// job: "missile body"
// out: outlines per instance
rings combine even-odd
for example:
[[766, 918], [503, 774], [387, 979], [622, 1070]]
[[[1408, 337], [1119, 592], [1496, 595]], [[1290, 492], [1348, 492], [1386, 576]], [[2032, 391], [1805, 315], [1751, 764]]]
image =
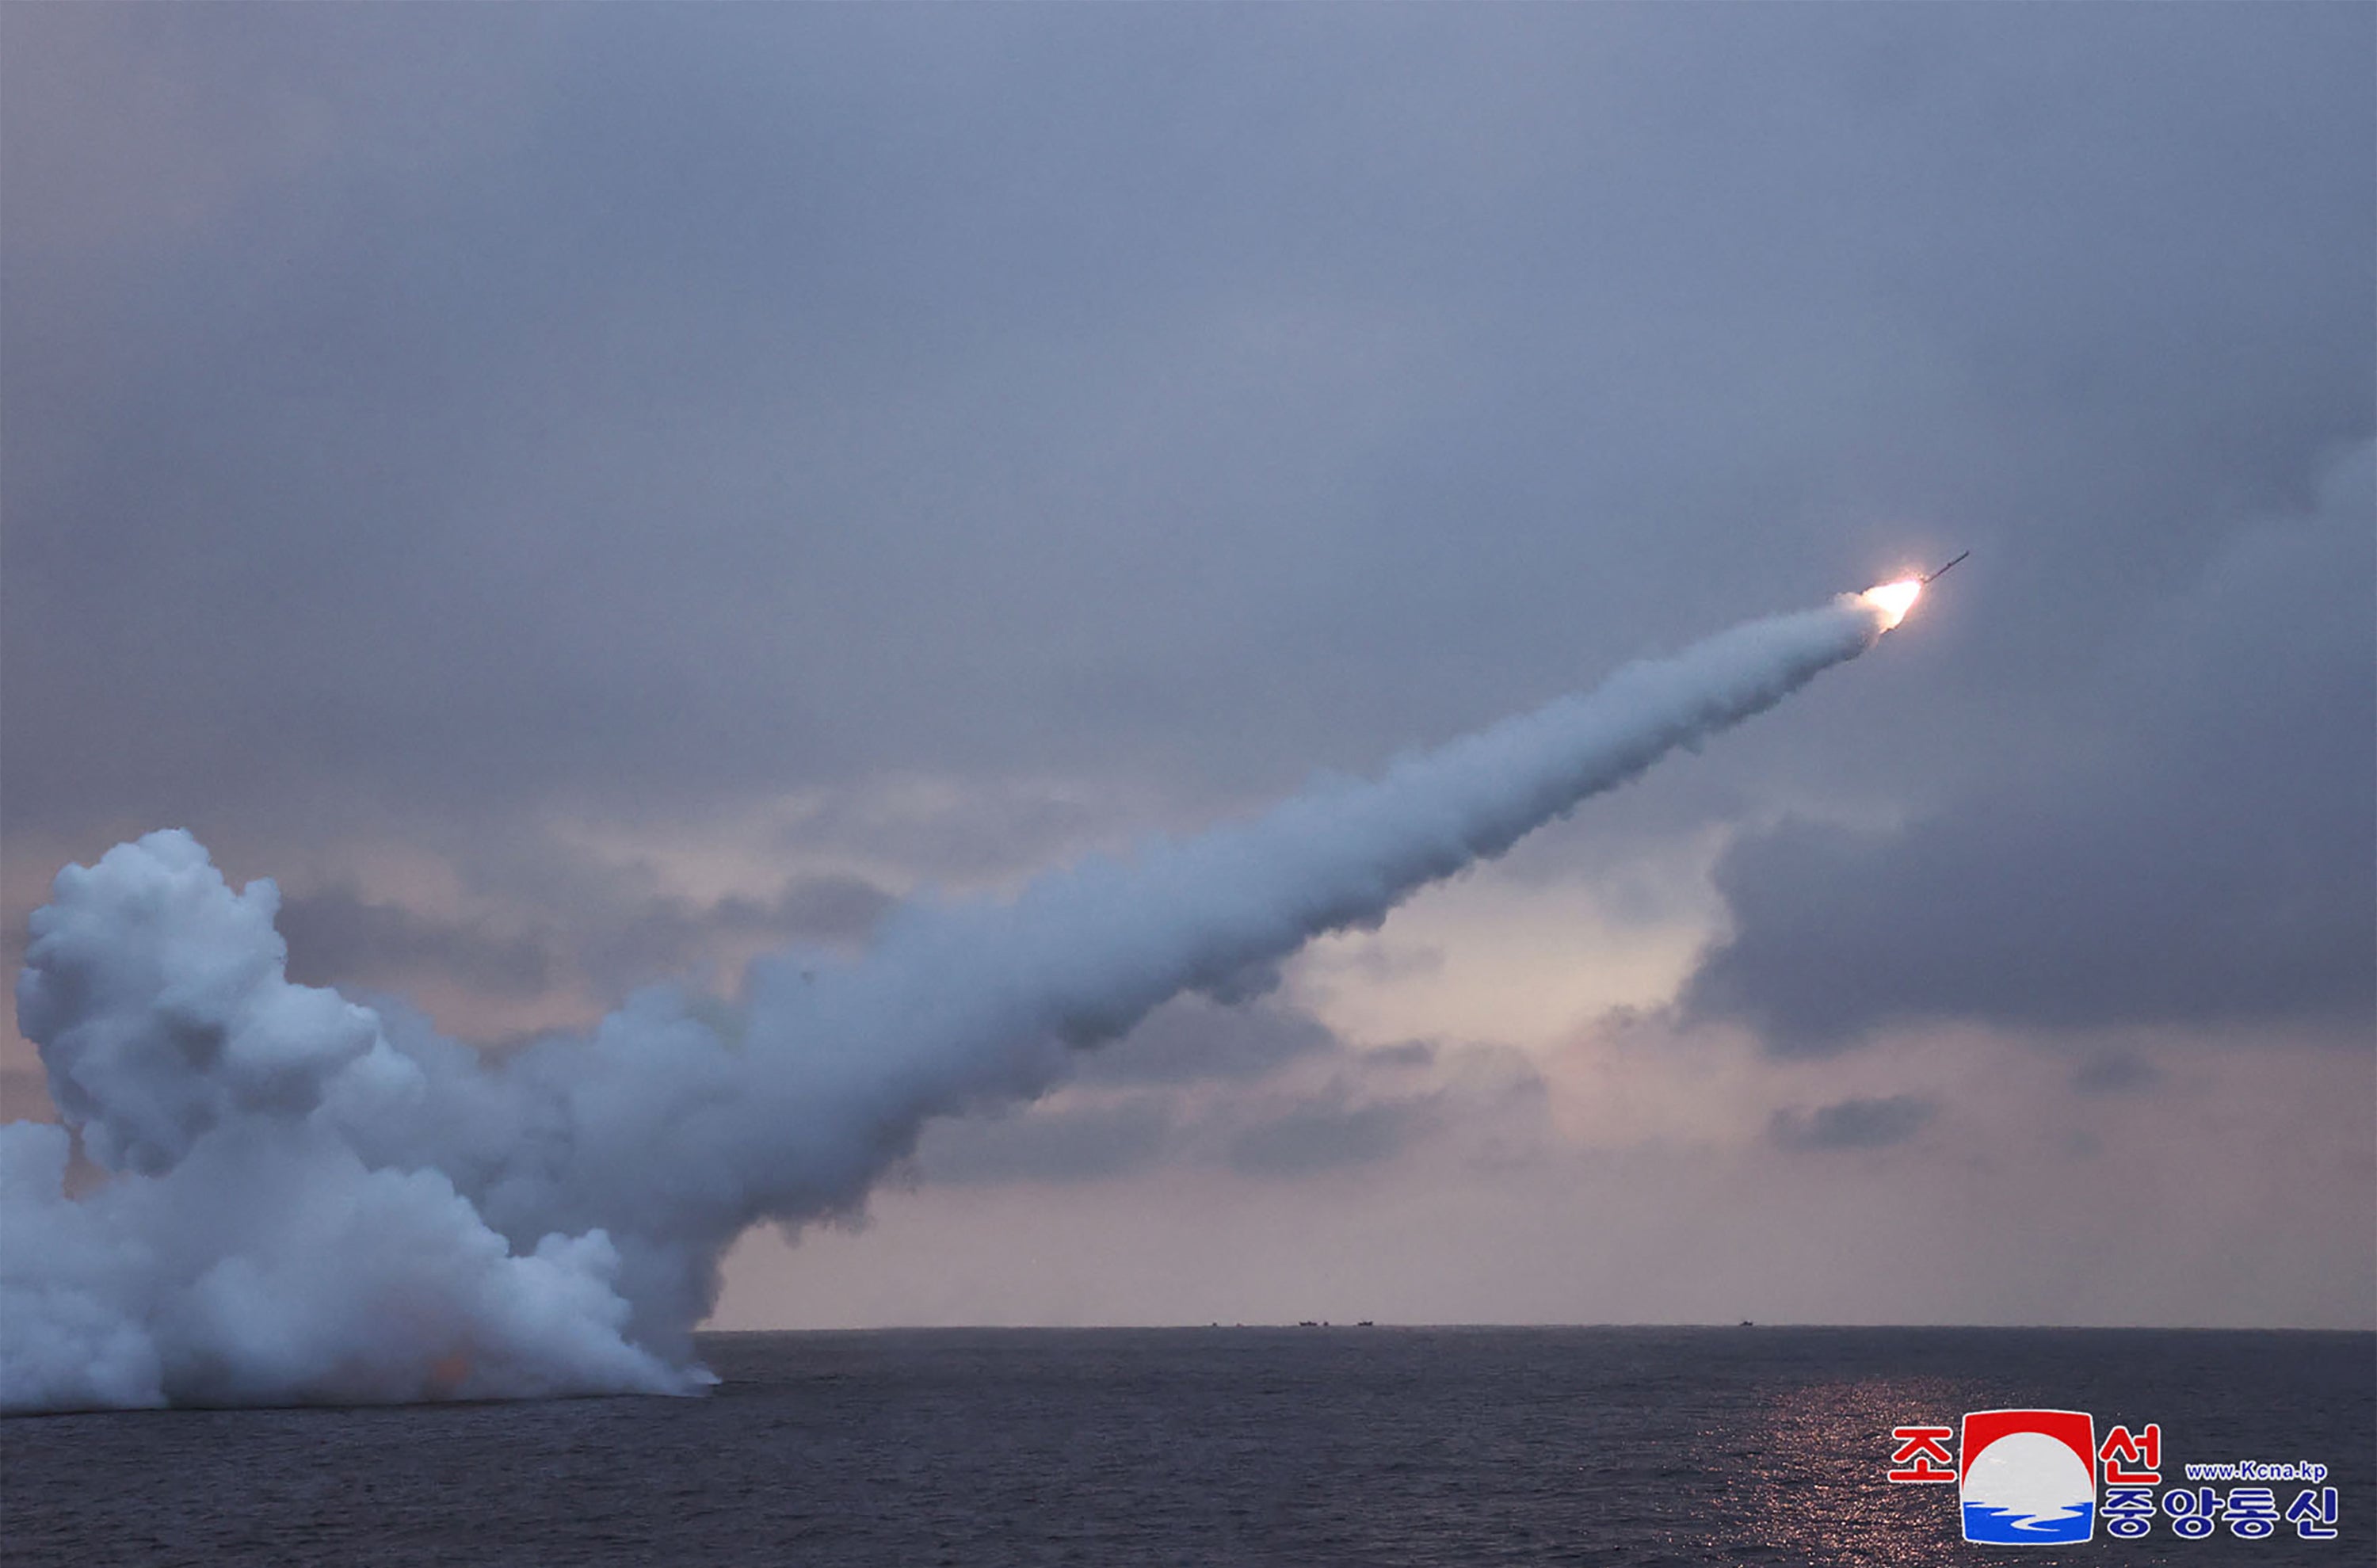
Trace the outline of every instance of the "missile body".
[[1967, 557], [1971, 552], [1967, 549], [1935, 570], [1919, 578], [1920, 583], [1927, 585], [1944, 574]]

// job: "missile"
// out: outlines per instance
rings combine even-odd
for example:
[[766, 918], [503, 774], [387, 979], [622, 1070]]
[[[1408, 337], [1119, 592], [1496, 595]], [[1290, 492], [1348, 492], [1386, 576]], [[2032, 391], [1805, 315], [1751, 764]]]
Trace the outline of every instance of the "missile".
[[1920, 576], [1918, 581], [1924, 585], [1928, 585], [1967, 557], [1971, 552], [1967, 549], [1930, 573]]

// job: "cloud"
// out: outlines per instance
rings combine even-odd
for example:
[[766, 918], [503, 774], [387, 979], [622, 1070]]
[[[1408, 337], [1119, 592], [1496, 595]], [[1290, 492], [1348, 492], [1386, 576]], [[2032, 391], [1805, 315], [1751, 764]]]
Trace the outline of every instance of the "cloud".
[[772, 944], [799, 943], [849, 948], [860, 945], [896, 902], [889, 892], [859, 877], [832, 874], [791, 877], [772, 899], [759, 900], [735, 894], [707, 904], [667, 894], [634, 892], [632, 882], [618, 889], [614, 902], [579, 907], [573, 919], [583, 964], [608, 987], [629, 986], [703, 960], [721, 937], [755, 936], [770, 939]]
[[2160, 1069], [2132, 1052], [2113, 1048], [2091, 1053], [2073, 1068], [2071, 1084], [2084, 1094], [2114, 1095], [2140, 1092], [2157, 1083], [2166, 1076]]
[[1782, 1148], [1802, 1151], [1821, 1151], [1883, 1148], [1906, 1142], [1933, 1119], [1939, 1107], [1931, 1101], [1916, 1096], [1896, 1095], [1879, 1098], [1854, 1097], [1817, 1108], [1812, 1114], [1787, 1110], [1776, 1110], [1770, 1123], [1769, 1137]]
[[500, 997], [540, 994], [553, 983], [555, 964], [545, 944], [532, 936], [501, 934], [478, 922], [441, 920], [423, 916], [399, 904], [368, 901], [352, 887], [333, 887], [282, 900], [277, 924], [289, 947], [288, 976], [297, 984], [319, 986], [379, 982], [438, 974], [473, 989]]
[[1897, 832], [1869, 832], [1795, 820], [1737, 841], [1714, 872], [1733, 921], [1731, 935], [1707, 954], [1683, 993], [1687, 1015], [1742, 1019], [1784, 1054], [1837, 1050], [1897, 1022], [1951, 1018], [2049, 1031], [2184, 1023], [2325, 1023], [2360, 1035], [2377, 1007], [2377, 669], [2372, 669], [2372, 450], [2364, 446], [2331, 472], [2317, 511], [2244, 533], [2192, 590], [2075, 676], [2073, 697], [2044, 716], [2064, 741], [1989, 765], [1985, 732], [1966, 784], [1942, 808]]
[[1192, 993], [1165, 1004], [1123, 1039], [1081, 1056], [1068, 1088], [1012, 1115], [936, 1121], [921, 1139], [914, 1173], [926, 1183], [970, 1184], [1100, 1182], [1159, 1166], [1224, 1168], [1260, 1179], [1296, 1179], [1325, 1170], [1391, 1159], [1422, 1139], [1459, 1124], [1477, 1157], [1502, 1159], [1538, 1131], [1545, 1085], [1522, 1053], [1485, 1047], [1445, 1047], [1420, 1040], [1385, 1047], [1351, 1047], [1315, 1016], [1272, 998], [1230, 1006]]
[[864, 879], [846, 875], [818, 875], [790, 879], [772, 900], [763, 903], [735, 895], [711, 906], [703, 916], [705, 923], [723, 930], [749, 931], [816, 941], [852, 942], [866, 937], [896, 902], [889, 892]]
[[[814, 946], [851, 952], [862, 947], [897, 899], [887, 888], [848, 872], [802, 872], [789, 876], [764, 897], [739, 893], [704, 901], [672, 890], [659, 865], [641, 856], [606, 856], [546, 834], [508, 835], [479, 832], [461, 835], [449, 853], [457, 872], [474, 896], [505, 907], [532, 912], [552, 946], [567, 953], [600, 994], [614, 998], [653, 979], [678, 976], [759, 947]], [[766, 850], [756, 847], [749, 854], [761, 866]]]
[[1081, 1061], [1076, 1081], [1090, 1084], [1178, 1083], [1261, 1077], [1301, 1059], [1342, 1054], [1346, 1047], [1312, 1014], [1267, 1000], [1230, 1006], [1192, 995], [1166, 1004], [1121, 1041], [1087, 1054]]
[[733, 895], [706, 904], [651, 891], [649, 878], [581, 865], [572, 873], [554, 872], [568, 889], [548, 884], [546, 898], [531, 900], [538, 925], [533, 933], [507, 932], [488, 918], [438, 918], [393, 902], [367, 900], [352, 887], [333, 886], [284, 900], [280, 919], [290, 950], [290, 976], [302, 985], [380, 985], [436, 976], [492, 998], [533, 997], [560, 985], [573, 965], [593, 978], [599, 992], [612, 996], [707, 962], [732, 938], [760, 938], [771, 946], [798, 943], [847, 948], [857, 946], [895, 902], [889, 892], [865, 879], [843, 874], [793, 876], [770, 898]]
[[1083, 1182], [1115, 1178], [1159, 1162], [1165, 1155], [1177, 1131], [1176, 1110], [1170, 1096], [1152, 1093], [1107, 1104], [1031, 1111], [1016, 1117], [972, 1117], [937, 1121], [924, 1133], [913, 1164], [916, 1174], [924, 1181], [950, 1185]]
[[[2091, 1047], [2174, 1021], [2232, 1047], [2283, 1023], [2368, 1035], [2371, 863], [2369, 506], [2311, 521], [2331, 456], [2377, 425], [2368, 7], [1151, 10], [201, 8], [0, 7], [0, 697], [8, 918], [39, 902], [34, 873], [160, 823], [185, 823], [255, 870], [323, 868], [322, 907], [298, 912], [297, 957], [525, 987], [539, 961], [606, 994], [771, 940], [859, 943], [885, 891], [938, 880], [978, 892], [1149, 831], [1186, 831], [1523, 708], [1699, 631], [1976, 548], [1902, 638], [1776, 723], [1583, 815], [1521, 863], [1690, 865], [1691, 920], [1709, 844], [1731, 921], [1684, 996], [1690, 1015], [1750, 1024], [1779, 1053], [1832, 1051], [1930, 1019], [2082, 1036], [2045, 1059], [2094, 1084]], [[1160, 1158], [1227, 1169], [1232, 1139], [1308, 1109], [1317, 1125], [1459, 1076], [1463, 1046], [1373, 1079], [1289, 1014], [1188, 1011], [1091, 1067], [1094, 1095], [1037, 1107], [997, 1132], [1145, 1094], [1169, 1108]], [[697, 838], [747, 899], [662, 873], [526, 868], [554, 822]], [[446, 857], [471, 916], [380, 908], [363, 839]], [[855, 868], [866, 883], [774, 889], [754, 867]], [[2160, 1112], [2161, 1093], [2087, 1101], [2092, 1115]]]
[[1388, 1160], [1427, 1128], [1438, 1101], [1430, 1095], [1350, 1103], [1332, 1095], [1320, 1097], [1247, 1127], [1231, 1137], [1228, 1147], [1229, 1165], [1243, 1175], [1296, 1178]]
[[[127, 30], [12, 12], [13, 71], [51, 86], [8, 98], [9, 146], [42, 163], [9, 197], [5, 664], [14, 740], [0, 762], [14, 822], [73, 832], [95, 815], [330, 833], [357, 816], [520, 822], [559, 802], [656, 813], [896, 775], [1172, 780], [1184, 796], [1226, 806], [1516, 708], [1692, 627], [1821, 595], [1917, 543], [1971, 542], [2039, 614], [1976, 629], [1962, 667], [1928, 693], [2053, 689], [2093, 625], [2202, 561], [2249, 501], [2299, 489], [2313, 454], [2370, 423], [2364, 17], [2311, 7], [2262, 15], [1664, 18], [1598, 8], [1498, 17], [1147, 15], [1114, 30], [1033, 10], [925, 27], [892, 14], [723, 12], [692, 23], [599, 7], [537, 28], [497, 17], [278, 14], [259, 27]], [[198, 191], [198, 220], [89, 214], [90, 191]], [[1894, 763], [1917, 776], [1961, 742], [1916, 718]], [[1811, 713], [1789, 752], [1842, 732]]]

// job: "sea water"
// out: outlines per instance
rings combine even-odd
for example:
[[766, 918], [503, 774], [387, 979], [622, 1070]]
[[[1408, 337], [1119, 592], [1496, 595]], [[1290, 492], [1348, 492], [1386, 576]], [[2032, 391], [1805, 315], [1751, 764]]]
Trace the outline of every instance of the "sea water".
[[[724, 1381], [709, 1397], [585, 1399], [437, 1406], [141, 1412], [0, 1420], [0, 1562], [8, 1564], [457, 1563], [1008, 1564], [2358, 1563], [2377, 1560], [2377, 1337], [2360, 1333], [1744, 1328], [1278, 1328], [886, 1331], [705, 1336], [702, 1350]], [[2159, 1427], [2164, 1490], [2183, 1487], [2186, 1461], [2309, 1460], [2331, 1466], [2338, 1538], [2306, 1540], [2284, 1522], [2267, 1538], [2180, 1538], [2161, 1514], [2146, 1538], [2064, 1547], [1994, 1548], [1963, 1541], [1956, 1486], [1888, 1482], [1894, 1428], [1957, 1425], [1963, 1412], [2012, 1407], [2090, 1411], [2099, 1442], [2114, 1425]]]

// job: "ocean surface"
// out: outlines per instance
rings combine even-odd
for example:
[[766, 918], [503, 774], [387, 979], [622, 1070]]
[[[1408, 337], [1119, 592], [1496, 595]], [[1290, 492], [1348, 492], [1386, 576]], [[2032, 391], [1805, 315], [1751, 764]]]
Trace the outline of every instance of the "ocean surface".
[[[705, 1399], [615, 1398], [412, 1407], [146, 1412], [0, 1420], [0, 1562], [6, 1564], [458, 1563], [977, 1564], [2368, 1563], [2377, 1556], [2377, 1335], [2162, 1331], [1337, 1327], [1147, 1330], [934, 1330], [704, 1336], [723, 1385]], [[1995, 1549], [1963, 1542], [1954, 1486], [1888, 1484], [1893, 1426], [1956, 1426], [1963, 1412], [2007, 1406], [2091, 1411], [2099, 1442], [2111, 1425], [2159, 1424], [2164, 1490], [2184, 1487], [2185, 1462], [2311, 1460], [2333, 1467], [2339, 1538], [2304, 1541], [2284, 1522], [2266, 1538], [2179, 1539], [2160, 1514], [2146, 1539]]]

